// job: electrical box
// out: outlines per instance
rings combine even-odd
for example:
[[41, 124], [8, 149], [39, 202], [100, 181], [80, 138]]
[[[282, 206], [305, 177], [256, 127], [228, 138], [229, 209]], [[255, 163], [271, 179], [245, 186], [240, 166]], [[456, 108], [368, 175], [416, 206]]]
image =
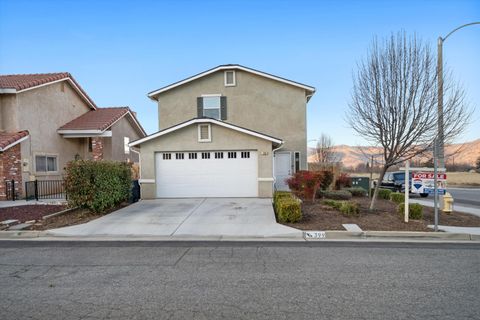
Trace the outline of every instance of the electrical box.
[[368, 194], [370, 185], [370, 179], [367, 177], [353, 177], [351, 178], [352, 182], [352, 187], [360, 187], [364, 189], [367, 194]]

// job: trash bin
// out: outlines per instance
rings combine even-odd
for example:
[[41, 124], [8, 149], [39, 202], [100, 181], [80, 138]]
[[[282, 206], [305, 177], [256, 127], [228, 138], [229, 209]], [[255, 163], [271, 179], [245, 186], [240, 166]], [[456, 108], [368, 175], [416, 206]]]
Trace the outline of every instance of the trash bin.
[[453, 206], [454, 200], [450, 193], [447, 192], [443, 197], [443, 212], [447, 213], [451, 213], [453, 210]]

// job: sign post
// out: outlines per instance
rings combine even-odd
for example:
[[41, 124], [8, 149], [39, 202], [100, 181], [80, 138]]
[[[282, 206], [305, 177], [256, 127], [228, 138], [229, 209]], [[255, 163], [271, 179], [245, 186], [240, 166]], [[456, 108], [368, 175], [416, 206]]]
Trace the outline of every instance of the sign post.
[[437, 172], [437, 141], [435, 138], [434, 145], [433, 155], [434, 171], [434, 231], [438, 233], [438, 192], [437, 179], [438, 181]]
[[407, 160], [405, 164], [405, 188], [404, 193], [405, 191], [404, 204], [404, 221], [407, 223], [409, 220], [409, 190], [410, 192], [409, 171], [410, 167], [409, 164], [409, 160]]

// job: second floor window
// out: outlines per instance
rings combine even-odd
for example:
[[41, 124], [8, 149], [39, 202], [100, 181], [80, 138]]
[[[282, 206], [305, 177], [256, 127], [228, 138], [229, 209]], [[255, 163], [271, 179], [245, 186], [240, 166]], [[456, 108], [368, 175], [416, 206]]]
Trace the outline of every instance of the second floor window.
[[220, 96], [204, 96], [203, 99], [203, 116], [216, 119], [220, 119]]
[[222, 96], [219, 94], [207, 94], [197, 97], [197, 117], [199, 118], [206, 117], [215, 119], [220, 120], [227, 120], [227, 101], [226, 96]]

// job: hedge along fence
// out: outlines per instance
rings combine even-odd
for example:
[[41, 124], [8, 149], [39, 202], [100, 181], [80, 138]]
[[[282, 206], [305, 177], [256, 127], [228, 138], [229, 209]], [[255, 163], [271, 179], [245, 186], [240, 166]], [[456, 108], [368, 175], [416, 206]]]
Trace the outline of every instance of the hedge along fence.
[[132, 177], [131, 166], [132, 165], [120, 162], [106, 161], [78, 160], [67, 163], [66, 171], [65, 186], [68, 197], [68, 201], [70, 206], [86, 208], [95, 212], [102, 212], [119, 204], [124, 201], [128, 200], [131, 190]]
[[280, 192], [275, 192], [274, 197], [274, 201], [273, 205], [277, 216], [278, 221], [282, 223], [288, 223], [286, 222], [294, 223], [299, 221], [302, 217], [301, 207], [301, 203], [299, 199], [294, 197], [290, 192], [284, 192], [278, 191]]

